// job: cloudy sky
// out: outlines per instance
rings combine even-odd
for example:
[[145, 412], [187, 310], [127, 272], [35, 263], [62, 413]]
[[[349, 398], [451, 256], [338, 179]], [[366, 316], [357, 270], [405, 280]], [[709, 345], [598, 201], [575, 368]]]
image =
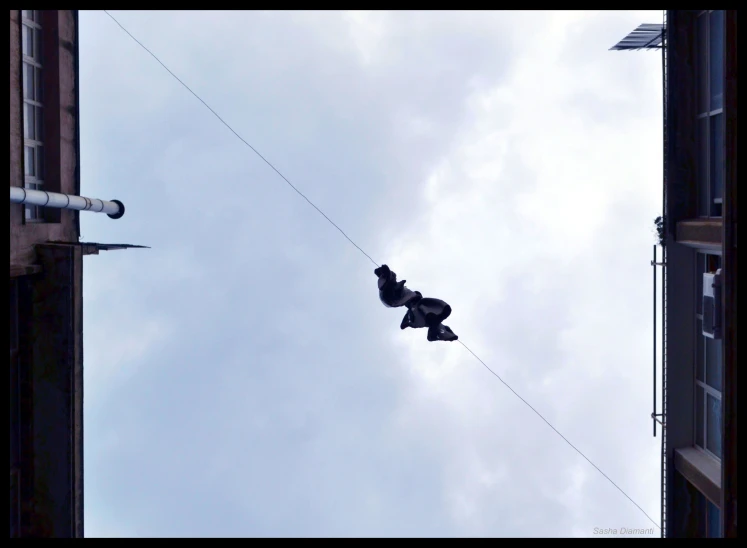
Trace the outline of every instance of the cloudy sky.
[[[90, 213], [81, 215], [83, 240], [148, 245], [153, 249], [109, 252], [85, 258], [85, 515], [87, 536], [388, 536], [595, 536], [595, 529], [656, 528], [639, 510], [458, 343], [428, 343], [425, 330], [399, 330], [403, 310], [386, 309], [378, 300], [373, 265], [103, 13], [81, 12], [82, 194], [125, 202], [128, 211], [120, 221]], [[125, 11], [112, 13], [378, 262], [389, 264], [415, 290], [450, 302], [454, 314], [446, 321], [465, 343], [659, 522], [659, 438], [652, 437], [651, 284], [652, 221], [661, 209], [661, 60], [656, 52], [611, 52], [607, 49], [642, 22], [661, 22], [661, 12], [275, 12]]]

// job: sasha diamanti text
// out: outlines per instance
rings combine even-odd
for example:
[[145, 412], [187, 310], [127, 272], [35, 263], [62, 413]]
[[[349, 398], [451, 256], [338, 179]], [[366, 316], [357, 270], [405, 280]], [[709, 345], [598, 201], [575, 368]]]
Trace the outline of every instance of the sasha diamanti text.
[[592, 534], [599, 535], [648, 535], [646, 534], [654, 535], [654, 528], [619, 528], [603, 528], [595, 527]]

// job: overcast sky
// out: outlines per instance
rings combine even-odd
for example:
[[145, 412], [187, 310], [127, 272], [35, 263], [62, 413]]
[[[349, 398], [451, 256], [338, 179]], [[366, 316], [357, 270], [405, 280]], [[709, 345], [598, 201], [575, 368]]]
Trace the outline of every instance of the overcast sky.
[[[458, 343], [427, 342], [426, 330], [398, 329], [405, 309], [386, 309], [378, 299], [374, 266], [101, 11], [83, 11], [80, 16], [82, 195], [123, 201], [127, 214], [117, 221], [93, 213], [81, 214], [82, 240], [147, 245], [153, 249], [106, 252], [85, 258], [85, 536], [460, 536], [595, 536], [595, 529], [656, 528], [640, 511]], [[612, 52], [608, 49], [641, 23], [660, 23], [662, 12], [286, 12], [114, 11], [115, 16], [379, 263], [387, 263], [412, 288], [450, 303], [454, 312], [446, 322], [464, 342], [654, 518], [660, 518], [660, 438], [652, 437], [652, 221], [661, 211], [661, 56], [655, 52]]]

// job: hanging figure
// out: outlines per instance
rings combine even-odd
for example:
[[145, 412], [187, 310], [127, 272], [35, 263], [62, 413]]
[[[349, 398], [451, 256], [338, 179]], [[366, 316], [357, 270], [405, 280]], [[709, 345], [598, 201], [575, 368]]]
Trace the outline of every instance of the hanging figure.
[[411, 290], [404, 286], [406, 280], [397, 281], [395, 274], [387, 265], [383, 265], [373, 271], [378, 278], [379, 298], [385, 306], [393, 308], [405, 306], [408, 310], [401, 323], [400, 328], [421, 328], [428, 327], [427, 340], [432, 341], [454, 341], [459, 339], [448, 326], [441, 324], [451, 313], [451, 307], [444, 301], [432, 298], [424, 298], [420, 292]]

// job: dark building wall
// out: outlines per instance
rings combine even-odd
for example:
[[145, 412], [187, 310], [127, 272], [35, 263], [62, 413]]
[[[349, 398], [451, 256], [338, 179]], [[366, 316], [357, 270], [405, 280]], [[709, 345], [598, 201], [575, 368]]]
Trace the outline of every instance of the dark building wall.
[[723, 402], [724, 424], [724, 456], [722, 470], [722, 501], [724, 535], [728, 537], [737, 537], [737, 363], [737, 304], [738, 261], [737, 254], [737, 181], [737, 73], [737, 10], [726, 10], [725, 85], [725, 104], [726, 112], [725, 135], [725, 189], [723, 237], [724, 301], [724, 393]]
[[[667, 358], [666, 474], [666, 536], [736, 536], [736, 290], [737, 286], [736, 253], [736, 11], [724, 10], [724, 102], [722, 115], [725, 122], [721, 149], [698, 131], [703, 116], [719, 116], [717, 108], [699, 103], [698, 92], [703, 81], [703, 66], [697, 59], [703, 48], [697, 41], [698, 10], [669, 10], [667, 14], [667, 175], [665, 183], [667, 191], [667, 266], [666, 288], [667, 296]], [[695, 411], [702, 413], [696, 405], [696, 371], [703, 341], [696, 316], [700, 297], [698, 253], [713, 254], [721, 266], [724, 284], [722, 299], [724, 335], [720, 342], [721, 359], [713, 362], [721, 365], [721, 455], [717, 458], [697, 445]], [[723, 158], [723, 206], [709, 204], [707, 213], [698, 203], [705, 184], [710, 189]], [[703, 144], [709, 147], [705, 162]], [[687, 490], [675, 482], [687, 483]]]
[[[38, 219], [25, 219], [23, 205], [10, 204], [11, 336], [10, 390], [11, 486], [10, 536], [35, 537], [83, 537], [83, 483], [82, 250], [76, 245], [79, 236], [77, 211], [42, 209]], [[44, 149], [43, 190], [79, 194], [78, 94], [77, 83], [77, 10], [40, 10], [34, 21], [40, 29], [41, 42], [34, 59], [41, 67], [39, 80], [43, 126], [40, 134]], [[10, 186], [27, 186], [25, 148], [28, 143], [23, 129], [32, 117], [26, 115], [23, 80], [22, 13], [18, 10], [10, 10]]]
[[[675, 470], [675, 449], [692, 446], [694, 442], [694, 387], [693, 380], [695, 376], [694, 364], [695, 304], [693, 298], [674, 298], [678, 295], [694, 295], [696, 290], [694, 250], [683, 246], [669, 243], [667, 253], [667, 343], [667, 411], [665, 432], [667, 451], [666, 457], [667, 463], [666, 470], [669, 471], [666, 506], [670, 512], [676, 505], [676, 492], [671, 485], [671, 472]], [[677, 527], [676, 515], [668, 514], [666, 536], [673, 536], [673, 527]]]
[[41, 244], [36, 249], [44, 271], [39, 280], [31, 285], [31, 313], [33, 320], [29, 326], [29, 343], [32, 350], [31, 361], [31, 387], [33, 406], [33, 498], [31, 522], [32, 536], [51, 537], [71, 537], [82, 536], [82, 488], [83, 467], [81, 450], [82, 446], [82, 367], [80, 339], [82, 270], [81, 250], [78, 246]]
[[694, 85], [694, 61], [692, 36], [693, 14], [679, 10], [669, 10], [667, 17], [667, 74], [669, 95], [667, 99], [668, 146], [667, 157], [667, 210], [665, 214], [667, 221], [667, 273], [665, 290], [667, 294], [667, 379], [667, 412], [665, 433], [667, 452], [666, 457], [668, 474], [666, 500], [668, 536], [675, 536], [682, 530], [677, 522], [682, 513], [673, 511], [678, 507], [677, 496], [678, 490], [673, 489], [672, 481], [676, 448], [691, 446], [693, 441], [694, 366], [695, 303], [693, 297], [696, 291], [694, 250], [678, 244], [676, 239], [678, 223], [695, 216], [695, 137], [691, 115], [695, 110], [693, 94], [681, 92]]
[[694, 44], [692, 33], [694, 22], [694, 14], [686, 10], [669, 10], [667, 17], [667, 33], [666, 50], [668, 71], [667, 76], [668, 81], [667, 116], [668, 147], [667, 156], [669, 163], [667, 170], [667, 233], [670, 237], [669, 244], [676, 234], [677, 224], [683, 220], [695, 218], [695, 207], [696, 147], [693, 116], [695, 112], [695, 94], [687, 91], [695, 86], [695, 67]]

